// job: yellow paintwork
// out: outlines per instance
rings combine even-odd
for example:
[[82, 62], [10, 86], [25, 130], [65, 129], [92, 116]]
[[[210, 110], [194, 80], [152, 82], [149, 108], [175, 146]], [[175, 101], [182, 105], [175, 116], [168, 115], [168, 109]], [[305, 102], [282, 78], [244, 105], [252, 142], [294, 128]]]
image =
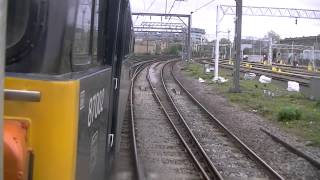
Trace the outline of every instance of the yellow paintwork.
[[282, 72], [281, 68], [274, 66], [272, 66], [272, 70], [273, 72], [277, 72], [281, 73]]
[[37, 102], [5, 101], [5, 116], [9, 119], [27, 119], [30, 121], [29, 144], [34, 153], [33, 180], [75, 180], [77, 139], [78, 133], [79, 81], [52, 81], [34, 80], [8, 77], [5, 80], [5, 88], [9, 89], [24, 90], [32, 90], [41, 92], [41, 101]]
[[251, 69], [253, 67], [252, 64], [248, 63], [247, 64], [246, 62], [245, 67]]
[[308, 68], [307, 66], [308, 71], [313, 71], [313, 67], [312, 64], [308, 64]]

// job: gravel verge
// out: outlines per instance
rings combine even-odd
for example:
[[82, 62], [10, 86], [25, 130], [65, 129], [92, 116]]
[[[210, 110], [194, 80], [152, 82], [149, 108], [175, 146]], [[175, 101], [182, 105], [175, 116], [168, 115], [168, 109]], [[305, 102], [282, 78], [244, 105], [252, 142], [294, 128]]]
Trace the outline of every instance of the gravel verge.
[[265, 119], [254, 113], [242, 111], [239, 106], [232, 104], [224, 97], [214, 91], [213, 87], [203, 83], [199, 83], [197, 79], [190, 77], [184, 72], [180, 70], [186, 65], [182, 62], [179, 62], [174, 68], [175, 75], [194, 96], [225, 125], [231, 130], [244, 142], [251, 148], [272, 167], [284, 177], [287, 179], [320, 179], [320, 171], [314, 167], [304, 159], [297, 156], [298, 155], [293, 154], [279, 144], [275, 142], [268, 136], [260, 130], [261, 127], [267, 129], [272, 132], [277, 136], [289, 143], [297, 147], [315, 158], [320, 159], [320, 152], [318, 147], [308, 147], [304, 145], [309, 143], [284, 131], [274, 123]]

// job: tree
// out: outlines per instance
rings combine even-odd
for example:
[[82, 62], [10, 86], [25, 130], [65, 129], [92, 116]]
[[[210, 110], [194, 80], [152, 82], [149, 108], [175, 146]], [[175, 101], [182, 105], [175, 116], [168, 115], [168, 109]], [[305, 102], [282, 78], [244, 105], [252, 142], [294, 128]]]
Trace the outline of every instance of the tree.
[[244, 48], [243, 53], [243, 55], [249, 55], [250, 53], [250, 49], [248, 48]]
[[273, 43], [279, 43], [280, 41], [280, 35], [275, 32], [272, 30], [270, 31], [269, 31], [265, 37], [271, 38], [269, 37], [271, 37], [273, 41]]
[[220, 40], [220, 44], [225, 45], [229, 45], [231, 43], [230, 40], [229, 40], [225, 38], [221, 38]]
[[168, 54], [178, 55], [180, 51], [181, 53], [182, 49], [182, 45], [180, 44], [173, 44], [175, 45], [170, 45], [166, 50], [165, 48], [165, 53]]

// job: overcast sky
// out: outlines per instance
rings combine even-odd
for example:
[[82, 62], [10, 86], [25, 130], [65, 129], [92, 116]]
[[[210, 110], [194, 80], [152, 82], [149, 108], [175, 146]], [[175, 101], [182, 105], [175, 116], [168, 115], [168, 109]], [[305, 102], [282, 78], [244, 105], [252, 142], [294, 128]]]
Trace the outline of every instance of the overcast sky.
[[[255, 17], [243, 16], [242, 36], [263, 37], [268, 31], [272, 30], [279, 34], [282, 38], [289, 37], [308, 36], [320, 34], [320, 20], [304, 19], [298, 19], [298, 25], [295, 24], [295, 19], [274, 17]], [[225, 5], [235, 5], [235, 0], [215, 0], [214, 2], [198, 11], [193, 14], [192, 23], [192, 27], [202, 28], [206, 30], [209, 39], [214, 39], [216, 19], [216, 7], [218, 4]], [[320, 10], [320, 0], [243, 0], [243, 5], [248, 6], [280, 7], [285, 8], [292, 8], [307, 9]], [[165, 0], [130, 0], [132, 9], [132, 12], [148, 12], [165, 13]], [[192, 11], [211, 1], [212, 0], [188, 0], [184, 2], [176, 1], [170, 13], [188, 14]], [[224, 16], [221, 25], [221, 30], [226, 31], [231, 30], [232, 34], [234, 33], [234, 16]], [[137, 25], [143, 21], [160, 21], [160, 19], [144, 17], [145, 18], [139, 17], [138, 19], [134, 18], [132, 19]], [[174, 0], [168, 0], [168, 11], [169, 11], [174, 1]], [[179, 22], [179, 20], [170, 20], [170, 22]], [[168, 20], [164, 21], [168, 23]]]

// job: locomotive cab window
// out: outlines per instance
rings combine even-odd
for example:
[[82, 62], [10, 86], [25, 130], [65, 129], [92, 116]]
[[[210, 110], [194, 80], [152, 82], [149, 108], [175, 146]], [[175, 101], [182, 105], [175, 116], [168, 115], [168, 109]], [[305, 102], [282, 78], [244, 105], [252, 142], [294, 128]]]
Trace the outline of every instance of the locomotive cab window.
[[98, 31], [99, 9], [99, 0], [81, 0], [78, 8], [76, 24], [75, 30], [75, 34], [73, 46], [73, 65], [80, 66], [93, 65], [93, 66], [98, 64], [98, 59], [97, 55], [98, 47]]
[[30, 0], [26, 0], [17, 2], [17, 0], [11, 0], [9, 1], [8, 2], [8, 8], [7, 29], [7, 34], [6, 47], [8, 48], [12, 47], [18, 43], [22, 39], [25, 34], [27, 27], [28, 20], [29, 14], [29, 8]]
[[87, 65], [91, 64], [91, 57], [90, 42], [92, 37], [91, 34], [92, 12], [93, 8], [92, 10], [93, 1], [91, 0], [80, 0], [77, 15], [75, 30], [75, 33], [73, 47], [73, 57], [72, 61], [73, 65]]
[[99, 15], [99, 0], [95, 0], [95, 1], [94, 5], [95, 3], [94, 15], [93, 32], [93, 37], [92, 54], [93, 56], [95, 61], [97, 61], [98, 47], [98, 31]]
[[11, 64], [17, 61], [17, 57], [21, 57], [20, 55], [27, 49], [29, 44], [34, 43], [32, 40], [30, 33], [32, 31], [30, 28], [32, 21], [30, 17], [31, 13], [31, 1], [29, 0], [17, 1], [19, 0], [9, 0], [8, 3], [7, 27], [6, 38], [6, 54], [7, 58], [6, 60], [6, 64]]

